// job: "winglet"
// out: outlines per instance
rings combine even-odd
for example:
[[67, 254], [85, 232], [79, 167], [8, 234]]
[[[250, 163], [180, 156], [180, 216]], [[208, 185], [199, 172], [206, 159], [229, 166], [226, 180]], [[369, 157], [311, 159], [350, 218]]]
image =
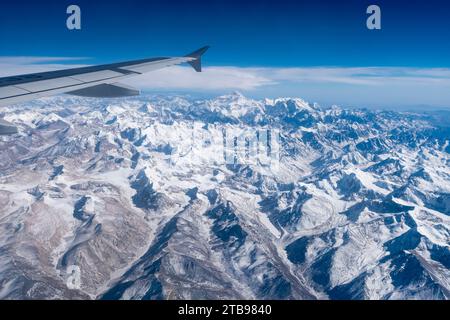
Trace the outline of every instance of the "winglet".
[[187, 57], [191, 57], [196, 59], [188, 62], [195, 70], [195, 71], [200, 72], [202, 71], [201, 60], [202, 55], [209, 49], [209, 46], [205, 46], [185, 56]]

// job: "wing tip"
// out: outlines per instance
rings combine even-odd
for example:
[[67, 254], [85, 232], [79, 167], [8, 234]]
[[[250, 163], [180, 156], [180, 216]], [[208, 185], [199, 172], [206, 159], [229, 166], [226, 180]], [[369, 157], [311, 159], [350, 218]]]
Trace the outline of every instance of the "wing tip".
[[207, 45], [185, 56], [188, 56], [186, 57], [200, 58], [210, 47], [211, 46]]
[[189, 61], [188, 62], [194, 69], [197, 72], [202, 72], [201, 58], [204, 53], [211, 47], [209, 46], [205, 46], [201, 48], [185, 56], [195, 58], [195, 60]]

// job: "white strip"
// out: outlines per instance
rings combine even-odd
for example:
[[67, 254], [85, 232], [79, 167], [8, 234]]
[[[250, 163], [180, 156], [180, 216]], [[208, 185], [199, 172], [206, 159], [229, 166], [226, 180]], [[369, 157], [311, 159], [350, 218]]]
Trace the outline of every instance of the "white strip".
[[69, 77], [61, 77], [59, 78], [52, 79], [19, 84], [21, 85], [16, 85], [16, 87], [33, 92], [45, 91], [48, 90], [55, 89], [63, 87], [72, 86], [79, 84], [80, 84], [84, 83], [80, 81]]

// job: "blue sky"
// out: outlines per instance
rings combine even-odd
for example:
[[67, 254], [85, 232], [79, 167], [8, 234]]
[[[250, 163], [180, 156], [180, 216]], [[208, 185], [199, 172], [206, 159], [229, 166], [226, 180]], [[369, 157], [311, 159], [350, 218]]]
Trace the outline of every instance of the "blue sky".
[[[367, 106], [402, 106], [415, 105], [450, 106], [450, 71], [450, 2], [435, 0], [414, 0], [368, 1], [364, 0], [322, 1], [222, 1], [153, 1], [113, 1], [93, 0], [26, 1], [2, 2], [0, 8], [0, 66], [11, 65], [11, 57], [33, 57], [17, 66], [17, 70], [34, 70], [39, 67], [58, 68], [67, 63], [92, 64], [163, 55], [181, 55], [206, 44], [213, 46], [204, 59], [205, 74], [197, 75], [182, 67], [137, 80], [146, 89], [164, 90], [207, 91], [215, 94], [237, 89], [251, 96], [299, 96], [322, 103]], [[65, 28], [66, 9], [69, 4], [78, 4], [82, 11], [82, 31], [70, 31]], [[380, 5], [382, 12], [382, 30], [371, 31], [366, 28], [366, 7], [371, 4]], [[41, 59], [35, 57], [86, 57], [87, 59], [76, 61]], [[175, 84], [171, 82], [169, 76], [182, 77]]]

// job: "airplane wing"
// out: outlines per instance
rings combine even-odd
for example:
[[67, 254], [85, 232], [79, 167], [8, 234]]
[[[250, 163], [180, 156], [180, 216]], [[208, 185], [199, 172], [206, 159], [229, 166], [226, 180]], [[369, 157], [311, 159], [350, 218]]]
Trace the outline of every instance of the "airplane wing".
[[[118, 82], [127, 78], [163, 68], [183, 63], [189, 63], [197, 72], [201, 72], [201, 57], [206, 51], [210, 47], [206, 46], [182, 57], [165, 57], [151, 58], [110, 64], [77, 68], [0, 78], [0, 107], [30, 100], [42, 97], [65, 93], [66, 94], [89, 97], [118, 97], [139, 95], [139, 90], [133, 89]], [[9, 134], [16, 133], [17, 129], [12, 124], [0, 119], [0, 134]]]

